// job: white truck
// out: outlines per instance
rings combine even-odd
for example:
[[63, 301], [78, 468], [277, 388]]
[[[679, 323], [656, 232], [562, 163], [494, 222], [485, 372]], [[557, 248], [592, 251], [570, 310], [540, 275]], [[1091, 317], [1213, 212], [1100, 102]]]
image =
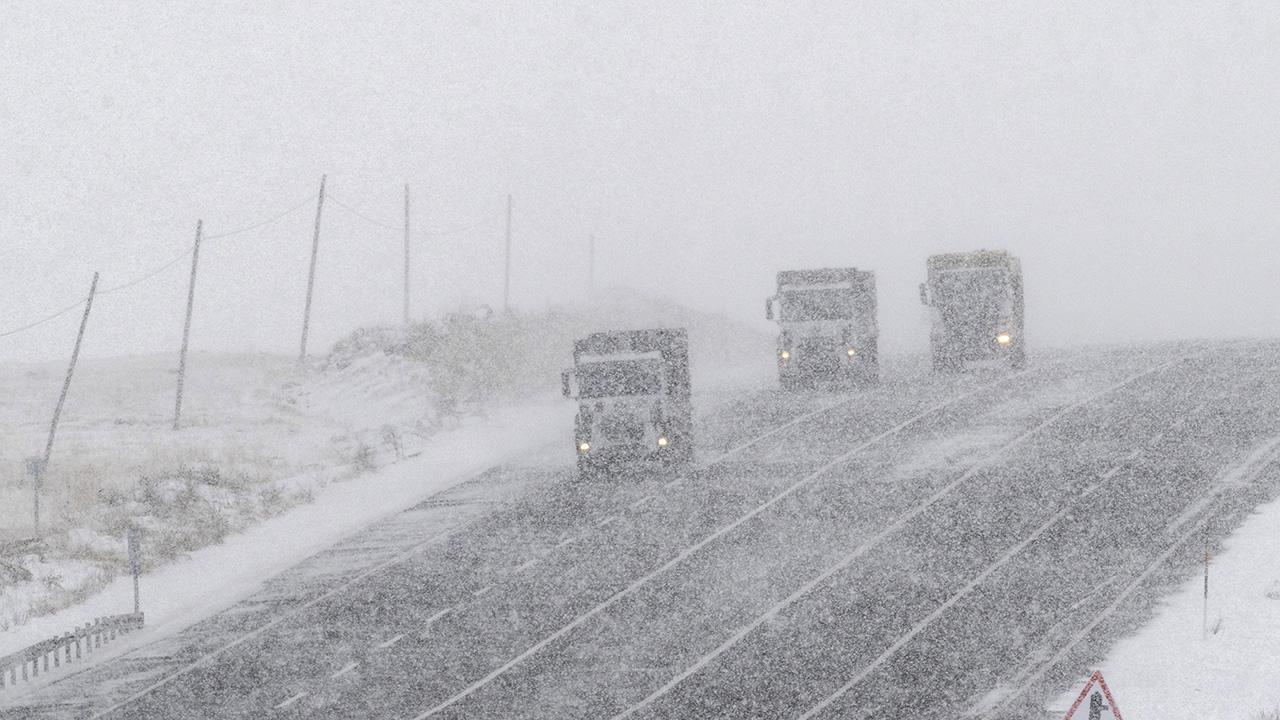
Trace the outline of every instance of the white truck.
[[563, 395], [580, 403], [575, 422], [575, 446], [579, 476], [586, 479], [632, 463], [659, 463], [663, 465], [684, 465], [693, 459], [693, 437], [687, 331], [683, 329], [652, 329], [595, 333], [574, 342], [573, 368], [562, 372]]
[[852, 268], [778, 271], [776, 293], [766, 301], [766, 319], [777, 320], [780, 328], [777, 344], [777, 364], [780, 384], [785, 389], [815, 386], [819, 381], [837, 382], [844, 381], [875, 383], [879, 381], [877, 304], [874, 272]]
[[1015, 369], [1025, 366], [1023, 281], [1020, 261], [1004, 250], [979, 250], [971, 252], [938, 254], [929, 257], [927, 263], [927, 283], [920, 285], [921, 302], [932, 309], [931, 340], [932, 365], [935, 371], [957, 371], [967, 362], [993, 359], [1006, 361]]

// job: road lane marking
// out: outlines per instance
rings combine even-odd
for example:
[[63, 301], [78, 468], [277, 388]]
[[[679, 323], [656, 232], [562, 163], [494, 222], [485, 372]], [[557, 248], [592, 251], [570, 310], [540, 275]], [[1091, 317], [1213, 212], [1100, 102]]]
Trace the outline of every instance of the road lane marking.
[[664, 487], [665, 489], [669, 489], [674, 487], [682, 482], [683, 478], [678, 478], [665, 484]]
[[527, 561], [516, 568], [514, 572], [521, 572], [530, 568], [534, 566], [540, 562], [540, 558], [534, 558]]
[[276, 705], [274, 709], [283, 709], [288, 707], [304, 697], [308, 693], [304, 692], [300, 692]]
[[654, 499], [654, 495], [646, 495], [631, 503], [629, 507], [633, 509], [641, 505]]
[[[864, 542], [838, 562], [817, 575], [751, 622], [741, 627], [725, 641], [640, 701], [614, 716], [612, 720], [620, 720], [647, 706], [699, 671], [754, 631], [845, 568], [949, 494], [962, 483], [990, 466], [1005, 453], [1072, 412], [1132, 382], [1172, 364], [1170, 361], [1129, 377], [1087, 397], [1065, 406], [1043, 421], [1001, 446], [907, 512], [901, 515], [892, 523]], [[833, 701], [855, 683], [851, 682], [801, 717], [802, 720]], [[870, 667], [876, 666], [902, 645], [896, 644]], [[843, 459], [839, 458], [817, 471], [806, 480], [824, 472]], [[1015, 549], [1019, 549], [1048, 528], [1048, 523]], [[1069, 505], [1051, 518], [1053, 522], [1071, 510]], [[924, 628], [919, 626], [906, 636], [908, 640]], [[1085, 492], [1089, 491], [1102, 482], [1097, 479]], [[951, 605], [945, 604], [934, 612], [939, 613]], [[977, 581], [994, 571], [995, 565], [986, 574], [980, 575]], [[931, 623], [932, 613], [926, 620]]]
[[385, 649], [390, 647], [406, 636], [403, 634], [399, 634], [386, 641], [377, 645], [377, 649]]
[[553, 549], [558, 549], [563, 547], [573, 542], [578, 539], [575, 535], [574, 537], [570, 537], [563, 540], [556, 545]]
[[452, 611], [457, 606], [451, 606], [440, 611], [429, 617], [424, 623], [429, 626]]
[[487, 593], [495, 586], [491, 584], [477, 590], [473, 592], [473, 597], [479, 597]]
[[603, 527], [608, 525], [612, 523], [617, 519], [616, 516], [609, 516], [598, 523], [596, 527]]
[[1116, 466], [1111, 468], [1105, 473], [1101, 476], [1103, 480], [1109, 479], [1119, 472], [1121, 470], [1121, 466]]
[[1274, 460], [1280, 443], [1280, 437], [1276, 437], [1256, 449], [1240, 464], [1217, 479], [1209, 491], [1188, 506], [1166, 526], [1166, 531], [1175, 532], [1184, 524], [1197, 515], [1223, 492], [1231, 487], [1243, 485], [1259, 471]]
[[[1207, 516], [1198, 522], [1192, 523], [1190, 527], [1149, 564], [1143, 572], [1120, 591], [1118, 595], [1090, 622], [1059, 648], [1056, 654], [1043, 663], [1032, 673], [1022, 675], [1027, 679], [1007, 696], [1001, 704], [994, 709], [999, 712], [1023, 695], [1075, 646], [1085, 639], [1161, 566], [1165, 563], [1174, 552], [1201, 531]], [[1275, 459], [1272, 453], [1280, 442], [1280, 437], [1276, 437], [1257, 449], [1239, 465], [1226, 473], [1224, 479], [1244, 475], [1254, 468], [1254, 476]], [[1218, 488], [1206, 494], [1206, 498], [1216, 496], [1224, 486], [1219, 484]], [[1183, 522], [1181, 518], [1167, 529], [1171, 530]], [[1193, 506], [1199, 508], [1205, 503], [1196, 502]]]
[[[515, 666], [631, 594], [657, 576], [678, 565], [699, 550], [752, 519], [796, 492], [816, 478], [864, 450], [938, 412], [963, 400], [989, 390], [1025, 373], [1025, 371], [1007, 376], [993, 383], [986, 384], [933, 406], [866, 440], [827, 463], [811, 474], [793, 484], [754, 509], [683, 550], [663, 564], [614, 594], [475, 682], [415, 717], [414, 720], [422, 720], [438, 713], [472, 694]], [[1170, 361], [1132, 377], [1078, 403], [1083, 403], [1174, 362]], [[1051, 422], [1075, 407], [1073, 403], [1046, 422]], [[1031, 435], [1027, 433], [1020, 437], [1015, 443]]]
[[330, 676], [330, 679], [336, 679], [356, 668], [360, 663], [353, 661], [344, 666]]
[[[881, 654], [861, 671], [835, 691], [797, 718], [797, 720], [807, 720], [828, 707], [876, 670], [881, 665], [917, 636], [949, 609], [975, 589], [980, 584], [1011, 560], [1069, 513], [1075, 506], [1066, 506], [1056, 513], [1025, 538], [1010, 548], [994, 562], [912, 627], [909, 631], [901, 636]], [[1082, 494], [1087, 494], [1100, 485], [1102, 481], [1096, 481]]]

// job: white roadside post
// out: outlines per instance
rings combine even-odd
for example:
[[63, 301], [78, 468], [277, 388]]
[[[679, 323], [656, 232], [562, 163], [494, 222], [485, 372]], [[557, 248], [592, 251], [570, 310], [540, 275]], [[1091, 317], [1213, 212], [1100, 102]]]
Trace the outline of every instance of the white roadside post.
[[133, 578], [134, 602], [134, 615], [140, 614], [139, 585], [139, 578], [141, 567], [141, 551], [142, 529], [135, 525], [130, 525], [126, 533], [128, 561]]
[[36, 538], [40, 538], [39, 505], [40, 486], [43, 473], [44, 461], [43, 457], [29, 457], [26, 461], [26, 473], [32, 484], [33, 500], [33, 531]]

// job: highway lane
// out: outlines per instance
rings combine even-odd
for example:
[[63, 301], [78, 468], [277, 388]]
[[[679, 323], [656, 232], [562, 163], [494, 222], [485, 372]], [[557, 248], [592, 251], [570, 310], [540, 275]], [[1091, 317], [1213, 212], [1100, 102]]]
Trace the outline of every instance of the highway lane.
[[[86, 706], [54, 702], [110, 678], [116, 689], [95, 694], [99, 710], [154, 685], [108, 717], [360, 717], [412, 718], [440, 707], [439, 717], [611, 717], [641, 702], [636, 717], [794, 717], [829, 697], [862, 671], [868, 675], [830, 700], [829, 717], [908, 708], [924, 717], [986, 712], [1029, 683], [1005, 712], [1024, 713], [1102, 646], [1106, 637], [1088, 637], [1037, 677], [1034, 659], [1052, 657], [1058, 637], [1080, 630], [1126, 586], [1121, 580], [1099, 590], [1095, 575], [1126, 580], [1162, 549], [1149, 541], [1152, 526], [1175, 519], [1203, 495], [1220, 469], [1276, 431], [1273, 348], [1230, 347], [1149, 373], [1076, 409], [1070, 406], [1169, 359], [1161, 350], [1064, 357], [1017, 376], [986, 370], [948, 379], [909, 374], [874, 390], [840, 396], [757, 393], [723, 405], [700, 425], [704, 465], [686, 478], [657, 472], [600, 485], [574, 483], [554, 465], [506, 469], [484, 482], [510, 488], [509, 496], [365, 580], [305, 608], [171, 681], [155, 683], [210, 651], [207, 642], [137, 679], [123, 669], [82, 673], [19, 709], [51, 717], [84, 717]], [[751, 624], [878, 534], [882, 540], [752, 629]], [[1271, 496], [1266, 484], [1203, 508], [1222, 517]], [[816, 409], [818, 414], [716, 463], [704, 462]], [[1076, 512], [1082, 491], [1094, 486], [1088, 498], [1118, 492], [1123, 500]], [[894, 528], [904, 513], [953, 483], [934, 505]], [[358, 541], [340, 555], [354, 567], [366, 567]], [[933, 612], [937, 616], [892, 653], [885, 652]], [[1142, 615], [1140, 605], [1113, 613], [1118, 622]], [[811, 480], [761, 511], [755, 511], [809, 475]], [[937, 613], [977, 576], [983, 580]], [[715, 653], [743, 627], [751, 631]], [[1020, 542], [1025, 547], [987, 572]], [[1052, 592], [1066, 578], [1071, 593]]]

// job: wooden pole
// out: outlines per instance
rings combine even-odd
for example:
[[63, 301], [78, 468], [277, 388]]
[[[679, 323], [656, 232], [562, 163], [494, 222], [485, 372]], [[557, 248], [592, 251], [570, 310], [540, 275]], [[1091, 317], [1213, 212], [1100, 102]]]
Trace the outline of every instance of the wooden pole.
[[[93, 278], [67, 372], [57, 405], [52, 420], [46, 446], [39, 469], [42, 477], [46, 473], [51, 456], [60, 415], [64, 406], [77, 362], [96, 291], [99, 278], [99, 274], [95, 271]], [[37, 492], [34, 518], [35, 522], [35, 534], [39, 538], [39, 523], [38, 494]]]
[[505, 260], [504, 283], [503, 306], [504, 312], [510, 312], [510, 285], [511, 263], [512, 219], [512, 196], [508, 193], [507, 200], [505, 244]]
[[305, 362], [307, 354], [307, 343], [309, 327], [309, 320], [313, 295], [315, 274], [325, 189], [326, 175], [322, 175], [319, 192], [313, 239], [313, 243], [308, 280], [303, 322], [299, 362]]
[[190, 330], [191, 326], [200, 247], [202, 236], [202, 220], [198, 220], [192, 256], [192, 261], [187, 304], [179, 362], [173, 427], [175, 431], [179, 429], [183, 398], [186, 362], [188, 351]]
[[405, 187], [404, 218], [404, 288], [403, 311], [403, 321], [406, 326], [410, 324], [410, 191], [407, 183]]

